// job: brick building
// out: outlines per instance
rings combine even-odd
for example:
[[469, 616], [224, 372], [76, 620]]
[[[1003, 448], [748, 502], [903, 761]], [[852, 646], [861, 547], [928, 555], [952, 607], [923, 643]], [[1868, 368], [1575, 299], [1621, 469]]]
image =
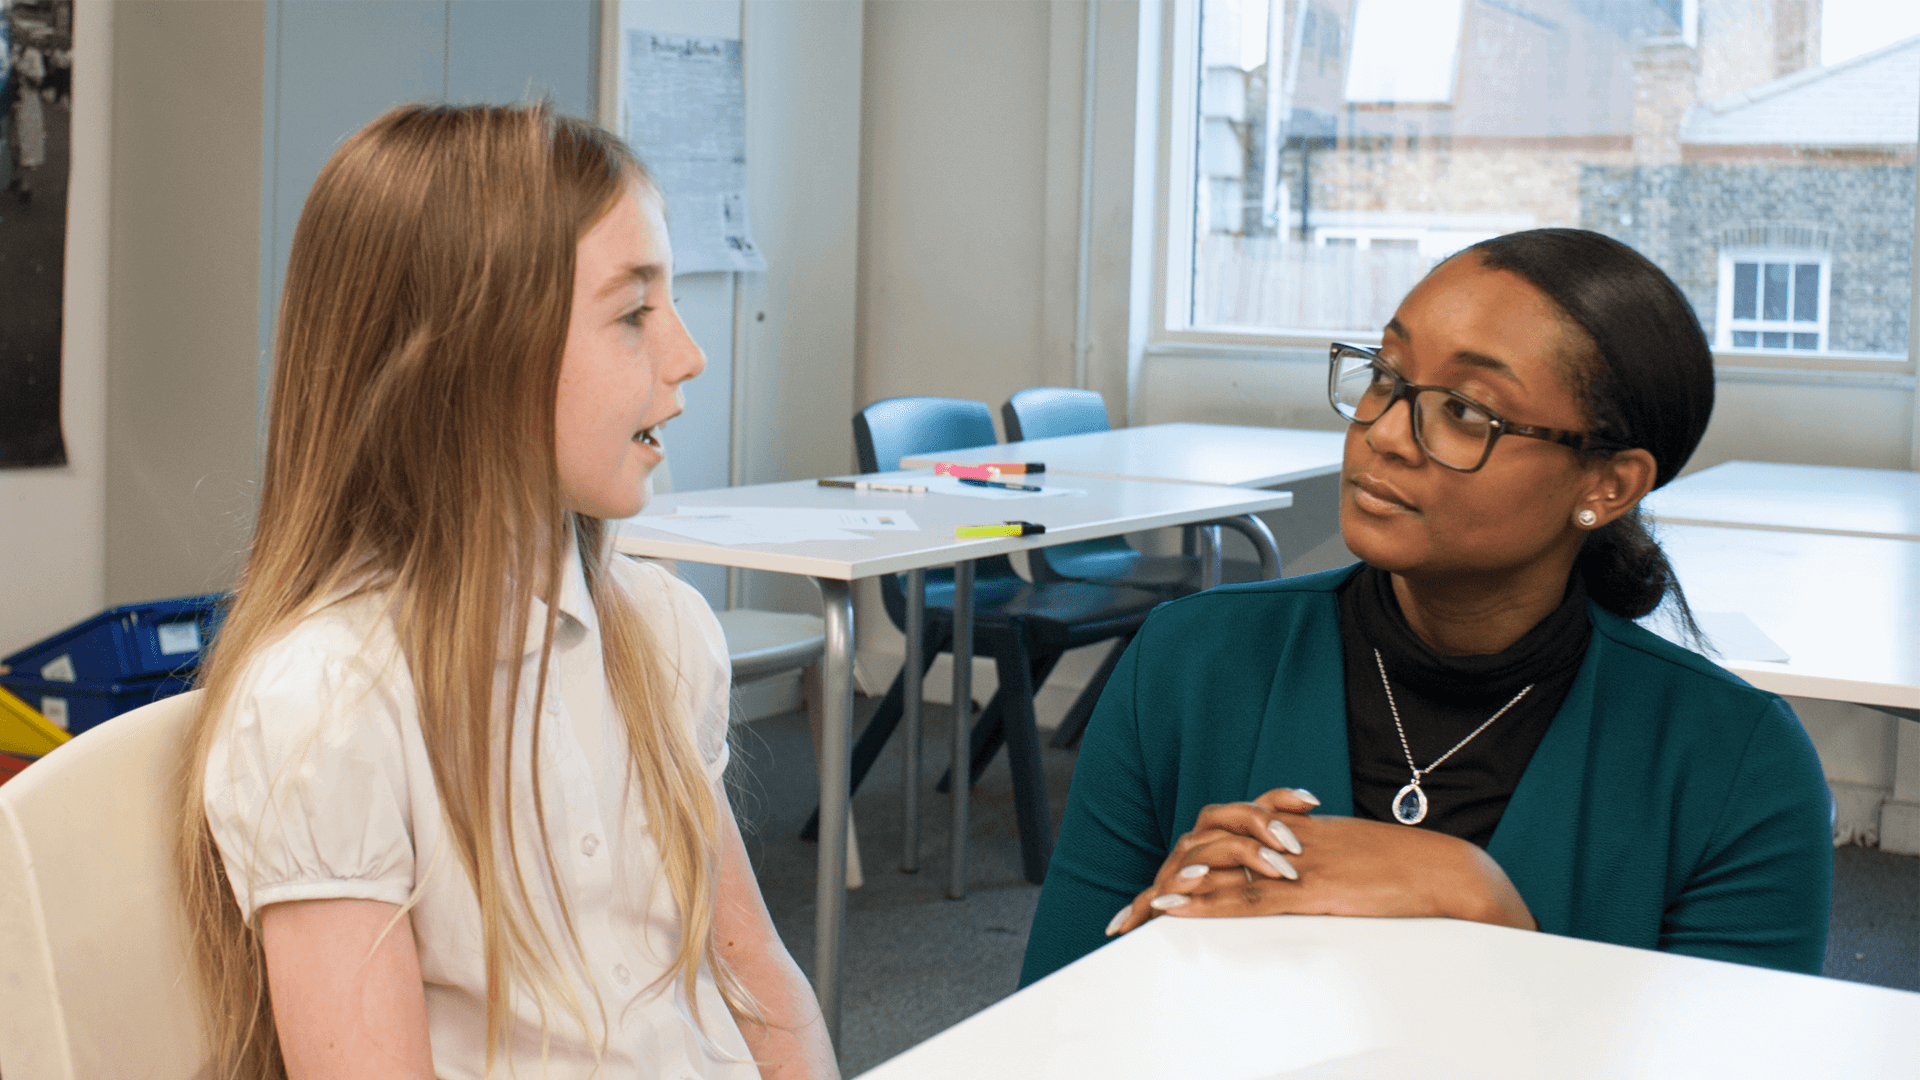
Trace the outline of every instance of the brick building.
[[[1897, 44], [1826, 70], [1818, 67], [1820, 0], [1437, 0], [1415, 7], [1374, 0], [1276, 0], [1278, 61], [1237, 72], [1205, 46], [1194, 321], [1203, 324], [1310, 330], [1370, 329], [1381, 325], [1401, 295], [1438, 259], [1486, 236], [1543, 225], [1582, 225], [1633, 243], [1676, 277], [1721, 346], [1876, 353], [1904, 351], [1915, 137], [1920, 122], [1920, 40]], [[1393, 25], [1413, 10], [1435, 27]]]
[[1905, 355], [1908, 328], [1916, 138], [1920, 131], [1920, 36], [1827, 68], [1808, 69], [1690, 109], [1677, 131], [1678, 161], [1584, 166], [1580, 176], [1580, 224], [1626, 241], [1667, 269], [1691, 299], [1718, 348]]

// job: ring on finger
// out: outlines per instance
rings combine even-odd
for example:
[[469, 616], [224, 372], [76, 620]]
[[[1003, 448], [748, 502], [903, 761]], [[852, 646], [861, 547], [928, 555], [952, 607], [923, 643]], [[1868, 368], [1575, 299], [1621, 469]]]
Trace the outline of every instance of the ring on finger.
[[1252, 884], [1254, 879], [1249, 868], [1243, 866], [1242, 869], [1248, 884]]

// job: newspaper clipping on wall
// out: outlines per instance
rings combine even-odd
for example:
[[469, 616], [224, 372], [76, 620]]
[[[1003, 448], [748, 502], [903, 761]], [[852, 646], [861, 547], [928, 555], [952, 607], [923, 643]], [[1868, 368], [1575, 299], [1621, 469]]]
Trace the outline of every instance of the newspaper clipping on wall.
[[740, 39], [630, 30], [624, 84], [628, 139], [665, 193], [676, 274], [765, 270], [765, 260], [753, 242], [747, 203], [742, 44]]

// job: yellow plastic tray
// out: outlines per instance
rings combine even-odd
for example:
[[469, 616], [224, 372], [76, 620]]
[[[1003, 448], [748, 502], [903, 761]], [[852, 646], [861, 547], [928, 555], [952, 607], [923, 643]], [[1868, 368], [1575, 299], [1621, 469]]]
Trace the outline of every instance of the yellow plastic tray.
[[69, 734], [55, 726], [20, 698], [4, 688], [0, 686], [0, 752], [36, 757], [45, 754], [71, 738]]

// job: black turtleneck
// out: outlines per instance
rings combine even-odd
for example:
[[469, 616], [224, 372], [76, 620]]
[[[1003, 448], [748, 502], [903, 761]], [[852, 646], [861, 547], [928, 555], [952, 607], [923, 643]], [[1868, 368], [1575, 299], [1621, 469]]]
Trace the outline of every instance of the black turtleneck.
[[1356, 817], [1393, 822], [1392, 799], [1412, 779], [1373, 652], [1378, 648], [1415, 763], [1423, 769], [1488, 719], [1529, 683], [1534, 687], [1519, 703], [1421, 781], [1430, 809], [1421, 826], [1487, 846], [1527, 765], [1579, 673], [1591, 633], [1586, 592], [1576, 572], [1559, 607], [1503, 652], [1494, 655], [1444, 656], [1425, 643], [1408, 626], [1386, 571], [1365, 565], [1339, 589], [1351, 773]]

